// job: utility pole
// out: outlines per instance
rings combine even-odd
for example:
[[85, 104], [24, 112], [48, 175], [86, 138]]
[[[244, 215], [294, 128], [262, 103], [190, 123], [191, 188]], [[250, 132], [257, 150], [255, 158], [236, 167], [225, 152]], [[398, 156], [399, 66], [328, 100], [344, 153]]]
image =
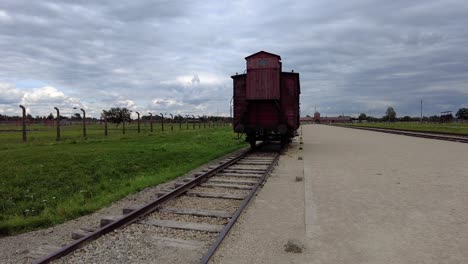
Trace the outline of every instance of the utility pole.
[[423, 115], [423, 100], [421, 100], [420, 111], [421, 109], [420, 118], [420, 123], [422, 123]]

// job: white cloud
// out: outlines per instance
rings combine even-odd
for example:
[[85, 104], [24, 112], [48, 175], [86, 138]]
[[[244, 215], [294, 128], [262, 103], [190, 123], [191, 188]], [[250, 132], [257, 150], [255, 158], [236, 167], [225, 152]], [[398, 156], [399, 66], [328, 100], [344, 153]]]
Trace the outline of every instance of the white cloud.
[[23, 92], [17, 89], [16, 89], [14, 85], [8, 83], [0, 82], [0, 105], [5, 104], [5, 105], [10, 104], [15, 104], [19, 103], [19, 102], [23, 96]]
[[176, 106], [180, 106], [184, 105], [182, 103], [172, 99], [164, 99], [156, 98], [152, 100], [152, 105], [155, 107], [159, 107]]
[[12, 19], [10, 15], [5, 11], [0, 9], [0, 22], [11, 22]]
[[80, 99], [66, 95], [61, 91], [54, 87], [48, 86], [25, 90], [21, 90], [15, 87], [13, 84], [2, 82], [0, 84], [0, 105], [4, 105], [0, 108], [3, 114], [11, 114], [16, 115], [18, 111], [17, 108], [20, 104], [25, 106], [29, 114], [36, 115], [45, 115], [53, 111], [53, 107], [58, 107], [63, 110], [63, 113], [69, 113], [73, 111], [72, 108], [77, 107], [84, 108], [83, 104]]
[[[49, 111], [50, 104], [83, 102], [92, 114], [115, 105], [136, 109], [166, 108], [170, 111], [201, 113], [229, 113], [229, 101], [232, 95], [232, 81], [229, 75], [246, 70], [244, 57], [260, 50], [265, 50], [282, 55], [284, 71], [293, 69], [301, 74], [302, 108], [305, 114], [311, 114], [315, 105], [338, 112], [357, 111], [368, 108], [372, 101], [378, 108], [387, 102], [395, 102], [407, 113], [418, 112], [414, 97], [434, 101], [426, 106], [436, 113], [442, 105], [451, 105], [455, 108], [468, 100], [466, 89], [468, 67], [466, 46], [468, 35], [465, 27], [468, 23], [468, 1], [454, 0], [448, 3], [436, 0], [418, 1], [368, 1], [356, 0], [332, 2], [323, 0], [311, 1], [301, 0], [290, 2], [275, 0], [265, 3], [249, 1], [208, 1], [197, 3], [189, 1], [81, 1], [70, 3], [63, 1], [31, 1], [3, 0], [0, 15], [0, 31], [0, 80], [36, 80], [47, 84], [56, 90], [16, 88], [17, 92], [1, 92], [2, 109], [16, 109], [24, 95], [27, 102], [44, 104], [40, 111]], [[163, 101], [158, 105], [152, 102], [155, 97], [176, 102]]]
[[126, 108], [130, 110], [132, 110], [136, 109], [136, 105], [134, 101], [133, 100], [125, 99], [122, 98], [114, 102], [116, 107], [121, 107]]

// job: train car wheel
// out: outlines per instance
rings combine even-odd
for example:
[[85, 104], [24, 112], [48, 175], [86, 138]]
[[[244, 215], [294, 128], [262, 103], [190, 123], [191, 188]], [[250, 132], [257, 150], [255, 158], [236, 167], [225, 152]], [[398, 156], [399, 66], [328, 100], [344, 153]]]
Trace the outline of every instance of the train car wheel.
[[256, 141], [255, 137], [251, 137], [249, 140], [250, 145], [253, 150], [256, 146]]
[[282, 137], [281, 135], [281, 147], [283, 148], [287, 146], [290, 142], [290, 140], [288, 136], [287, 135], [283, 135]]
[[249, 142], [250, 145], [252, 149], [254, 149], [256, 145], [256, 134], [254, 133], [247, 133], [246, 141]]

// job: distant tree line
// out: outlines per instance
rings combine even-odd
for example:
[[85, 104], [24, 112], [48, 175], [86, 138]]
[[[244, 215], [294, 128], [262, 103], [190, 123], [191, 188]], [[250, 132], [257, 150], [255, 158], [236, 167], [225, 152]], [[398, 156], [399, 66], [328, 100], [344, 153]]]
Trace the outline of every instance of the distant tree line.
[[[107, 118], [108, 122], [115, 123], [117, 126], [123, 122], [130, 123], [132, 122], [131, 115], [132, 111], [126, 108], [113, 107], [108, 110], [104, 110], [101, 115], [101, 119]], [[164, 120], [173, 120], [173, 122], [184, 122], [188, 120], [190, 121], [195, 119], [204, 122], [212, 122], [223, 121], [221, 120], [227, 121], [229, 118], [218, 116], [207, 116], [189, 115], [173, 114], [171, 117], [171, 113], [164, 113]], [[141, 120], [149, 121], [151, 119], [156, 122], [161, 121], [162, 117], [160, 113], [154, 113], [151, 115], [147, 114], [140, 116]]]
[[[397, 117], [397, 114], [393, 107], [388, 107], [384, 116], [378, 117], [369, 116], [364, 113], [360, 114], [357, 119], [360, 122], [364, 121], [371, 122], [417, 122], [422, 119], [419, 117], [413, 117], [409, 116]], [[423, 116], [422, 121], [425, 122], [449, 122], [453, 120], [454, 116], [450, 113], [445, 113], [447, 114], [428, 116]], [[468, 120], [468, 108], [460, 108], [455, 115], [456, 118], [462, 120]]]
[[[45, 116], [40, 116], [38, 115], [34, 117], [32, 115], [28, 114], [26, 115], [26, 119], [33, 121], [56, 120], [54, 119], [56, 118], [51, 112], [49, 115]], [[9, 116], [0, 114], [0, 121], [14, 121], [18, 120], [22, 118], [22, 116]], [[82, 120], [81, 114], [77, 113], [69, 117], [61, 115], [60, 118], [62, 120]], [[99, 119], [88, 117], [85, 118], [88, 120], [97, 120]]]

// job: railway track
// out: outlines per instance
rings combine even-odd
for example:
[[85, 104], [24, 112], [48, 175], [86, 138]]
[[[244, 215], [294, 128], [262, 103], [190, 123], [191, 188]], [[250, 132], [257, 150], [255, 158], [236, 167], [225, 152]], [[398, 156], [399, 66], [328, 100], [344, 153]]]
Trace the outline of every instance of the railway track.
[[455, 134], [447, 134], [435, 132], [422, 132], [405, 130], [391, 129], [364, 127], [340, 125], [342, 127], [357, 129], [373, 131], [378, 132], [409, 136], [425, 138], [441, 140], [457, 142], [464, 143], [468, 143], [468, 136], [459, 135]]
[[279, 152], [259, 149], [255, 150], [248, 150], [244, 151], [223, 161], [219, 166], [212, 166], [195, 176], [175, 185], [175, 189], [164, 194], [152, 202], [138, 208], [125, 208], [121, 216], [101, 220], [101, 229], [93, 230], [82, 230], [76, 236], [77, 240], [70, 244], [34, 262], [35, 263], [138, 263], [207, 263], [258, 189], [263, 183], [279, 159]]

